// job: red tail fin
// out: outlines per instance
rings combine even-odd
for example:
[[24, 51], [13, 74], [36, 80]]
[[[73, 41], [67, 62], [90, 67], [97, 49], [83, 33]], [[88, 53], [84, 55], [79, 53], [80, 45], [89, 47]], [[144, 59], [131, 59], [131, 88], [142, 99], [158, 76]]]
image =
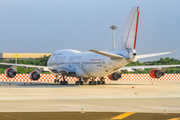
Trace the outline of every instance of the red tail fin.
[[139, 14], [139, 10], [138, 12], [139, 7], [137, 7], [137, 15], [136, 28], [134, 41], [134, 45], [133, 49], [137, 48], [136, 47], [136, 43], [137, 33], [138, 26]]

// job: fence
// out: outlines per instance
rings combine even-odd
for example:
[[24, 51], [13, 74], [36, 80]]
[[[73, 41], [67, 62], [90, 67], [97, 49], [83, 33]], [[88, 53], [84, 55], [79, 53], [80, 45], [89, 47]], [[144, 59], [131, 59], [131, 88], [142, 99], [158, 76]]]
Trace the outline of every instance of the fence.
[[[153, 79], [148, 75], [150, 74], [122, 74], [122, 78], [117, 81], [180, 81], [180, 74], [165, 74], [164, 76], [159, 79]], [[28, 76], [28, 74], [17, 74], [15, 78], [8, 78], [4, 75], [6, 74], [0, 74], [0, 81], [31, 81]], [[55, 77], [53, 74], [41, 74], [40, 77], [41, 78], [37, 81], [54, 81]], [[77, 81], [79, 80], [75, 77], [67, 77], [66, 80], [69, 81]], [[105, 77], [105, 81], [110, 81], [106, 75]], [[99, 78], [96, 78], [96, 80], [99, 80]]]

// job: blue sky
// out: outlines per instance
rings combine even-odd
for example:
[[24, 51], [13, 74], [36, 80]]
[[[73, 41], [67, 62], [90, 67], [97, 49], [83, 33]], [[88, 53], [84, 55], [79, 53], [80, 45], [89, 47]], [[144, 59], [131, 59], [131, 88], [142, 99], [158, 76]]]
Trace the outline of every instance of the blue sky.
[[[50, 53], [58, 49], [74, 49], [85, 52], [91, 49], [104, 50], [108, 50], [112, 49], [112, 32], [109, 27], [112, 25], [116, 25], [118, 27], [116, 31], [116, 39], [118, 39], [119, 35], [132, 7], [139, 6], [140, 15], [136, 50], [138, 54], [154, 53], [172, 51], [179, 51], [179, 52], [171, 55], [161, 56], [180, 59], [180, 35], [180, 17], [179, 13], [180, 9], [180, 1], [178, 0], [114, 0], [0, 0], [0, 52], [10, 52], [17, 53], [15, 52], [40, 53]], [[158, 59], [161, 57], [144, 59], [148, 61]]]

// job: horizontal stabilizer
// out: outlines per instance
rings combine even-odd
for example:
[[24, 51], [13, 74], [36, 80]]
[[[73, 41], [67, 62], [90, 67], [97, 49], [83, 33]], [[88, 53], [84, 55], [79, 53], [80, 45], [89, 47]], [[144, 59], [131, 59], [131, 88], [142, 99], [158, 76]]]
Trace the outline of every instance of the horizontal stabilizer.
[[105, 52], [104, 51], [92, 50], [92, 49], [88, 51], [90, 51], [104, 56], [108, 57], [112, 59], [125, 59], [125, 58], [119, 55], [114, 54]]
[[142, 71], [145, 69], [150, 68], [158, 70], [162, 72], [165, 72], [167, 68], [172, 67], [180, 67], [180, 65], [152, 65], [148, 66], [126, 66], [120, 69], [120, 71], [131, 71], [135, 70]]
[[172, 52], [168, 52], [158, 53], [148, 54], [140, 55], [136, 55], [136, 59], [140, 59], [150, 57], [158, 56], [168, 54], [178, 52], [176, 51], [170, 51]]

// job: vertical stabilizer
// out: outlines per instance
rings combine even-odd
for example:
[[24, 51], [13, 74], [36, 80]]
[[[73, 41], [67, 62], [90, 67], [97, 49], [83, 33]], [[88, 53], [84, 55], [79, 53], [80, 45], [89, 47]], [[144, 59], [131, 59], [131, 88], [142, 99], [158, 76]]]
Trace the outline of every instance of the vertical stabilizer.
[[137, 32], [138, 24], [139, 14], [139, 10], [138, 12], [139, 7], [133, 7], [131, 11], [125, 25], [124, 26], [124, 27], [117, 42], [116, 43], [115, 49], [117, 50], [128, 49], [135, 49], [136, 45]]

